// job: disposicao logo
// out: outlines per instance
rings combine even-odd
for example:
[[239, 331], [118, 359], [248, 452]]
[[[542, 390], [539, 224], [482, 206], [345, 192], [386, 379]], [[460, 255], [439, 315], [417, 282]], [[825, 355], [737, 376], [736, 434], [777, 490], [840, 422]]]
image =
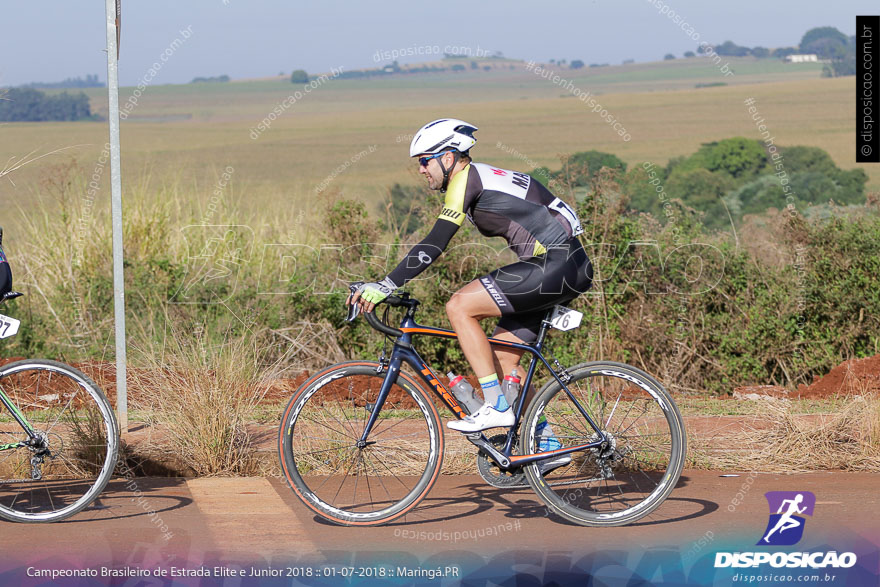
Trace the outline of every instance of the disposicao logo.
[[[805, 516], [812, 516], [816, 501], [815, 495], [807, 491], [772, 491], [765, 494], [770, 510], [768, 523], [757, 546], [790, 546], [798, 543], [803, 536], [806, 520]], [[818, 552], [716, 552], [714, 567], [755, 568], [766, 563], [775, 568], [850, 568], [856, 564], [857, 556], [851, 552]]]
[[812, 492], [804, 491], [772, 491], [765, 494], [770, 508], [770, 514], [768, 524], [763, 536], [756, 545], [772, 545], [776, 546], [793, 545], [800, 541], [803, 535], [806, 520], [802, 515], [813, 516], [816, 499]]

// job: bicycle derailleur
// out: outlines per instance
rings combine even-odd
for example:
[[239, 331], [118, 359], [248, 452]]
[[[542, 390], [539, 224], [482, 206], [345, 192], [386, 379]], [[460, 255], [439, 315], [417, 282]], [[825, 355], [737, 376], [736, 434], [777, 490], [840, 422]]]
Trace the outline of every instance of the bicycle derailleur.
[[[623, 460], [625, 453], [617, 450], [617, 438], [609, 432], [605, 431], [605, 442], [599, 446], [590, 449], [592, 455], [599, 469], [600, 479], [606, 480], [614, 477], [614, 473], [612, 469], [613, 465]], [[596, 442], [600, 440], [599, 433], [595, 433], [590, 437], [590, 442]]]
[[30, 460], [31, 470], [31, 479], [37, 481], [42, 480], [42, 473], [41, 468], [46, 456], [52, 457], [51, 453], [48, 448], [48, 435], [39, 431], [36, 438], [25, 443], [33, 453]]

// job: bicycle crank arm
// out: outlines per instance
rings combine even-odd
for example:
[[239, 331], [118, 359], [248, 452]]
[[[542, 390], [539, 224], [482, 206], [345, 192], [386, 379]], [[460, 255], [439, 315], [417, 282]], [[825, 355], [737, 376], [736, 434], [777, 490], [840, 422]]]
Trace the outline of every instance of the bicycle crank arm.
[[509, 468], [510, 464], [510, 459], [506, 457], [495, 448], [485, 437], [482, 433], [474, 433], [472, 434], [466, 434], [466, 438], [477, 447], [485, 451], [486, 454], [501, 467], [505, 469]]

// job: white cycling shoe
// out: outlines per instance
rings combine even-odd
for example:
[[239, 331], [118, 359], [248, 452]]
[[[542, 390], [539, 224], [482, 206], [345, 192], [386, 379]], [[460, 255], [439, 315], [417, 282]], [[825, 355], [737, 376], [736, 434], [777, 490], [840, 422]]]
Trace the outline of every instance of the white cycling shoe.
[[515, 421], [515, 417], [512, 408], [508, 407], [505, 411], [500, 411], [496, 409], [488, 403], [484, 403], [482, 407], [473, 414], [467, 416], [460, 420], [450, 421], [447, 423], [447, 427], [453, 430], [465, 433], [472, 433], [496, 427], [509, 427], [513, 425]]

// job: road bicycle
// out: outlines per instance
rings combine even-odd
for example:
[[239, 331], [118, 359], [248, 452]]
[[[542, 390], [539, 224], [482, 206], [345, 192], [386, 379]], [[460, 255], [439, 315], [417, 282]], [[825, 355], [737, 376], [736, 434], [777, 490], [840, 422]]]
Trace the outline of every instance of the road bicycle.
[[[114, 412], [100, 388], [87, 376], [73, 367], [51, 360], [27, 359], [8, 363], [0, 367], [0, 517], [17, 522], [51, 522], [65, 519], [78, 513], [91, 504], [106, 486], [113, 473], [117, 459], [119, 432]], [[0, 314], [0, 339], [16, 335], [21, 321]], [[0, 305], [24, 294], [8, 291], [0, 299]]]
[[[676, 486], [684, 464], [687, 440], [682, 418], [671, 396], [656, 379], [634, 367], [604, 360], [565, 368], [551, 355], [553, 364], [542, 354], [549, 329], [570, 330], [579, 325], [581, 313], [557, 305], [547, 313], [534, 345], [489, 338], [490, 345], [520, 349], [532, 354], [521, 389], [528, 391], [539, 363], [553, 375], [527, 405], [525, 391], [514, 400], [515, 424], [503, 433], [487, 438], [483, 432], [465, 435], [479, 450], [477, 468], [482, 478], [495, 487], [530, 486], [551, 511], [579, 525], [610, 526], [630, 524], [653, 512]], [[398, 329], [390, 326], [373, 312], [364, 314], [369, 325], [394, 341], [389, 358], [384, 349], [378, 361], [349, 361], [324, 368], [299, 385], [284, 412], [279, 431], [279, 457], [286, 480], [300, 500], [319, 517], [338, 524], [368, 526], [388, 523], [413, 511], [428, 493], [440, 474], [445, 447], [439, 412], [424, 388], [432, 390], [455, 416], [462, 419], [467, 412], [418, 353], [412, 339], [417, 335], [456, 339], [454, 331], [421, 325], [414, 318], [420, 301], [405, 294], [385, 298], [384, 305], [405, 309]], [[538, 451], [542, 415], [552, 427], [562, 448], [550, 451]], [[569, 463], [543, 473], [539, 462], [569, 454]], [[409, 364], [416, 376], [401, 368]], [[349, 319], [358, 313], [352, 306]]]

